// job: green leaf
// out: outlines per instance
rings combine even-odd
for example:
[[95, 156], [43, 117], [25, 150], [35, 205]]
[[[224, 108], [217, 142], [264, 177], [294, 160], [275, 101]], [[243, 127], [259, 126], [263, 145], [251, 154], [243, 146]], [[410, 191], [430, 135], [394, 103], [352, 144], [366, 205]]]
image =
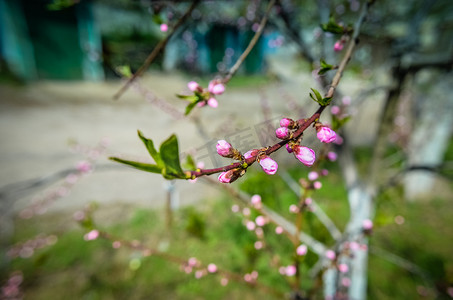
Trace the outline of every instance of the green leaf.
[[198, 102], [194, 102], [189, 104], [188, 104], [186, 108], [185, 113], [186, 116], [193, 110]]
[[328, 23], [322, 24], [320, 25], [322, 30], [326, 32], [330, 32], [336, 34], [343, 34], [345, 30], [343, 26], [338, 25], [333, 17], [331, 17]]
[[314, 100], [319, 103], [323, 99], [320, 93], [315, 89], [311, 88], [311, 89], [315, 96], [313, 96], [310, 92], [310, 97]]
[[163, 168], [164, 164], [164, 163], [162, 160], [160, 155], [155, 148], [152, 140], [147, 138], [143, 136], [142, 132], [139, 129], [138, 131], [138, 135], [145, 145], [149, 153], [159, 167]]
[[332, 118], [332, 128], [333, 130], [337, 130], [346, 124], [351, 118], [351, 116], [348, 116], [341, 119], [340, 120], [337, 116], [333, 115]]
[[195, 162], [193, 158], [189, 153], [186, 157], [186, 163], [184, 165], [185, 168], [191, 170], [196, 170], [197, 168]]
[[126, 160], [119, 158], [115, 157], [111, 157], [108, 159], [110, 159], [117, 162], [125, 164], [140, 170], [148, 172], [161, 174], [163, 168], [157, 165], [138, 162]]
[[324, 98], [320, 101], [319, 102], [320, 105], [323, 106], [328, 106], [330, 103], [332, 99], [332, 97], [328, 97]]
[[198, 101], [199, 97], [200, 96], [194, 95], [184, 95], [176, 94], [177, 97], [184, 100], [192, 102], [197, 101]]
[[178, 141], [176, 135], [173, 134], [165, 141], [161, 144], [160, 149], [160, 155], [162, 160], [165, 165], [162, 173], [164, 177], [168, 179], [173, 179], [167, 177], [181, 178], [185, 178], [187, 177], [182, 170], [180, 165], [179, 154]]
[[322, 75], [329, 71], [330, 70], [331, 70], [335, 67], [332, 65], [328, 64], [322, 59], [321, 58], [320, 65], [321, 67], [319, 71], [318, 70], [318, 75]]
[[122, 65], [124, 66], [120, 66], [116, 67], [116, 71], [122, 76], [127, 78], [131, 78], [132, 76], [132, 72], [130, 68], [130, 66], [126, 65]]

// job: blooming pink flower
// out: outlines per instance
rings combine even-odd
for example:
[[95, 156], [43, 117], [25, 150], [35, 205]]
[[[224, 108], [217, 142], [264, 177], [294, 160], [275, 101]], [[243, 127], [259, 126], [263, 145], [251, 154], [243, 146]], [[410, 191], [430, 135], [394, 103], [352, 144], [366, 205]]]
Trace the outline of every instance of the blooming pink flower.
[[225, 87], [223, 84], [216, 80], [211, 80], [208, 86], [208, 91], [212, 94], [216, 95], [220, 95], [225, 91]]
[[207, 271], [210, 273], [215, 273], [217, 270], [217, 266], [214, 264], [212, 263], [207, 266]]
[[211, 97], [207, 102], [208, 105], [213, 108], [217, 108], [218, 106], [218, 102], [215, 98]]
[[187, 86], [188, 86], [189, 90], [194, 91], [200, 90], [200, 87], [198, 83], [194, 81], [190, 81]]
[[163, 32], [167, 32], [168, 30], [168, 25], [164, 23], [160, 25], [160, 30]]
[[262, 159], [259, 162], [263, 170], [266, 174], [272, 175], [276, 173], [278, 168], [278, 164], [274, 160], [267, 156]]
[[305, 245], [300, 245], [296, 250], [297, 255], [302, 256], [306, 254], [307, 252], [307, 246]]
[[362, 226], [364, 230], [368, 231], [372, 230], [373, 226], [373, 222], [369, 219], [365, 219], [364, 221], [363, 219]]
[[315, 152], [311, 149], [307, 147], [301, 146], [297, 146], [294, 148], [294, 152], [297, 159], [305, 165], [308, 166], [312, 166], [315, 161]]
[[335, 52], [339, 52], [343, 49], [344, 45], [341, 41], [337, 41], [334, 45], [334, 50]]
[[317, 133], [317, 136], [320, 141], [326, 143], [330, 143], [334, 141], [337, 137], [336, 132], [329, 128], [330, 127], [322, 126]]
[[316, 171], [312, 171], [308, 173], [308, 178], [311, 182], [312, 181], [316, 180], [319, 176], [319, 175]]
[[329, 152], [327, 153], [327, 157], [331, 162], [332, 160], [332, 162], [337, 160], [337, 154], [334, 152]]
[[291, 127], [294, 123], [294, 121], [292, 119], [288, 118], [282, 118], [280, 121], [280, 126], [283, 127]]
[[224, 157], [231, 157], [231, 156], [233, 153], [233, 147], [229, 143], [224, 140], [219, 140], [217, 143], [216, 147], [217, 151], [218, 154]]
[[338, 266], [338, 270], [342, 273], [347, 273], [349, 269], [348, 265], [346, 264], [339, 264]]
[[334, 251], [332, 250], [327, 250], [325, 254], [325, 255], [328, 259], [333, 260], [336, 258], [336, 255]]
[[288, 128], [286, 127], [279, 127], [276, 131], [276, 137], [280, 139], [288, 139], [290, 137], [290, 133]]

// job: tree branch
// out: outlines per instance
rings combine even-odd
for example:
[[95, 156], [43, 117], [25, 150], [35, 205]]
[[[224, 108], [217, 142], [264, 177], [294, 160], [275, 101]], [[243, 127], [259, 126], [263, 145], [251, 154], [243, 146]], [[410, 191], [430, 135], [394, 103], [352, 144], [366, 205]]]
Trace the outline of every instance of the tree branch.
[[119, 99], [122, 95], [130, 86], [133, 81], [134, 81], [145, 72], [151, 63], [155, 60], [159, 53], [161, 53], [170, 39], [176, 31], [185, 21], [191, 14], [194, 9], [198, 4], [201, 0], [194, 0], [189, 8], [185, 13], [178, 21], [173, 28], [173, 29], [164, 39], [159, 42], [153, 50], [148, 56], [142, 65], [125, 83], [121, 88], [113, 97], [115, 100]]

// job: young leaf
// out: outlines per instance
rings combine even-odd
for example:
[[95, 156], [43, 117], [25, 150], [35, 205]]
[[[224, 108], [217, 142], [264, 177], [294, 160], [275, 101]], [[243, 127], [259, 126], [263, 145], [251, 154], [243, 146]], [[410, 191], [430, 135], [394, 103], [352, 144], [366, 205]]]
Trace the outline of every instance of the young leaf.
[[193, 102], [193, 103], [188, 104], [185, 111], [185, 115], [187, 116], [193, 109], [197, 104], [197, 102]]
[[199, 97], [196, 95], [184, 95], [176, 94], [177, 97], [184, 100], [191, 102], [197, 101]]
[[147, 138], [143, 136], [142, 132], [139, 129], [138, 131], [138, 135], [145, 145], [149, 153], [156, 163], [156, 164], [162, 168], [164, 165], [160, 155], [155, 148], [152, 140]]
[[315, 89], [311, 88], [312, 92], [314, 93], [315, 97], [310, 93], [311, 98], [317, 102], [319, 103], [323, 99], [320, 93]]
[[133, 161], [125, 160], [120, 158], [114, 157], [110, 157], [109, 159], [114, 161], [128, 165], [140, 170], [148, 172], [161, 174], [162, 172], [162, 167], [158, 166], [158, 165], [142, 163]]
[[321, 58], [320, 65], [321, 67], [319, 71], [318, 70], [318, 75], [322, 75], [329, 71], [330, 70], [331, 70], [335, 67], [332, 65], [328, 64], [322, 59]]
[[186, 176], [181, 168], [180, 164], [179, 155], [178, 141], [176, 135], [173, 134], [165, 141], [161, 144], [160, 149], [160, 155], [162, 159], [165, 166], [162, 173], [164, 177], [169, 176], [176, 178], [186, 178]]
[[322, 24], [320, 25], [322, 30], [326, 32], [330, 32], [336, 34], [341, 34], [345, 31], [343, 26], [338, 25], [335, 21], [333, 17], [331, 17], [328, 23]]
[[126, 78], [128, 78], [132, 77], [132, 72], [130, 68], [130, 66], [126, 65], [122, 65], [124, 66], [118, 66], [116, 69], [117, 72], [122, 76]]
[[182, 165], [187, 169], [192, 170], [196, 170], [197, 168], [194, 160], [190, 154], [189, 153], [186, 157], [186, 163]]
[[324, 98], [320, 101], [319, 102], [320, 105], [323, 106], [328, 106], [330, 103], [332, 99], [332, 97], [328, 97]]

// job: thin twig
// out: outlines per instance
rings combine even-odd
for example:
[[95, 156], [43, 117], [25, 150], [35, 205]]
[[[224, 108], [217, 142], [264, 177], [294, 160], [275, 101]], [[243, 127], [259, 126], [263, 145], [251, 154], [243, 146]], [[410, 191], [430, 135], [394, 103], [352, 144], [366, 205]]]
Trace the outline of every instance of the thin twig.
[[[334, 239], [337, 241], [341, 239], [342, 235], [338, 228], [337, 228], [333, 222], [320, 206], [312, 199], [313, 214], [315, 214], [319, 220], [326, 228]], [[300, 187], [295, 181], [287, 172], [284, 172], [279, 174], [284, 180], [285, 182], [296, 195], [300, 198], [301, 196]]]
[[[339, 66], [328, 91], [325, 95], [326, 98], [330, 98], [334, 96], [335, 90], [339, 83], [346, 66], [350, 60], [357, 43], [358, 32], [366, 14], [362, 14], [357, 22], [352, 39], [350, 41], [344, 56]], [[212, 169], [204, 169], [196, 171], [191, 171], [190, 175], [193, 177], [198, 177], [226, 171], [233, 169], [240, 168], [245, 163], [249, 166], [253, 164], [256, 160], [256, 156], [252, 156], [244, 161], [235, 163], [221, 167]], [[317, 110], [310, 118], [298, 120], [299, 127], [295, 132], [292, 139], [296, 140], [300, 138], [305, 130], [313, 123], [319, 119], [326, 106], [320, 106]], [[276, 144], [267, 148], [264, 154], [269, 155], [278, 150], [289, 142], [289, 140], [283, 140]]]
[[133, 81], [134, 81], [146, 71], [151, 63], [155, 60], [159, 53], [162, 52], [166, 45], [169, 40], [177, 30], [191, 14], [200, 1], [201, 0], [194, 0], [189, 8], [185, 13], [178, 21], [175, 25], [172, 30], [164, 39], [159, 42], [153, 50], [148, 56], [140, 68], [128, 79], [117, 93], [112, 97], [116, 100], [119, 99], [122, 95], [130, 86]]
[[[164, 252], [158, 250], [144, 245], [143, 243], [136, 241], [130, 241], [126, 240], [118, 239], [114, 237], [110, 234], [103, 231], [99, 231], [99, 236], [107, 240], [112, 241], [117, 241], [121, 243], [121, 245], [125, 246], [131, 249], [138, 250], [142, 251], [144, 256], [153, 256], [162, 258], [167, 261], [175, 263], [181, 265], [187, 265], [189, 259], [187, 259]], [[283, 298], [284, 295], [280, 292], [268, 286], [256, 281], [257, 280], [250, 282], [245, 280], [243, 276], [239, 274], [217, 268], [216, 272], [212, 275], [220, 275], [232, 280], [239, 282], [245, 283], [249, 286], [254, 288], [258, 288], [264, 292], [272, 294], [279, 298]], [[199, 260], [194, 269], [205, 270], [209, 266], [202, 264]]]
[[269, 15], [272, 8], [275, 4], [277, 0], [271, 0], [268, 6], [264, 16], [261, 21], [258, 29], [245, 50], [241, 55], [236, 62], [230, 69], [223, 79], [222, 81], [224, 84], [228, 83], [237, 71], [246, 58], [254, 47], [261, 35], [267, 22], [268, 18]]

